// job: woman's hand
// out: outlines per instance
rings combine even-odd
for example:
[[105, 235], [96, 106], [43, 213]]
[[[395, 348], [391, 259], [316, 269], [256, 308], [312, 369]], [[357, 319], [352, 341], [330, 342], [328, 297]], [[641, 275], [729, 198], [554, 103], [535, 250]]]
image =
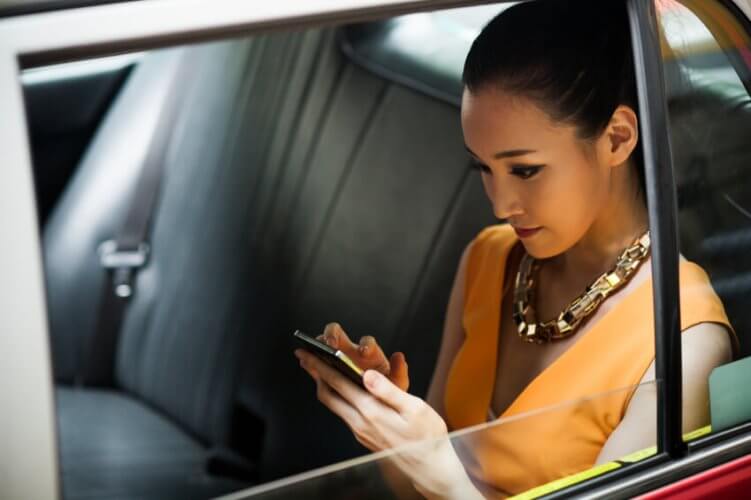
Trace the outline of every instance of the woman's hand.
[[334, 348], [340, 350], [364, 370], [373, 369], [387, 376], [391, 382], [404, 391], [408, 390], [409, 384], [408, 367], [403, 353], [399, 352], [393, 353], [389, 360], [372, 336], [363, 336], [358, 343], [353, 343], [339, 324], [330, 322], [324, 329], [324, 333], [317, 338]]
[[298, 348], [294, 353], [300, 360], [300, 364], [316, 382], [318, 399], [348, 425], [358, 442], [372, 451], [379, 451], [414, 443], [395, 454], [391, 459], [412, 481], [416, 489], [430, 498], [470, 498], [474, 495], [480, 498], [479, 494], [474, 488], [447, 437], [447, 427], [441, 417], [424, 401], [407, 393], [381, 373], [373, 369], [367, 370], [364, 376], [366, 392], [316, 357]]

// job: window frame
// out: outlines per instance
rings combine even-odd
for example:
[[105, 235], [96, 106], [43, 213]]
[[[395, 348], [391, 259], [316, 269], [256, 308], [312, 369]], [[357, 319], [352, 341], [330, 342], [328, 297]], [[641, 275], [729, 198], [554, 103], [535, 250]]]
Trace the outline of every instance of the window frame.
[[[0, 334], [0, 365], [15, 385], [2, 386], [6, 409], [2, 429], [13, 429], [6, 449], [19, 455], [0, 458], [0, 468], [6, 471], [10, 496], [57, 498], [60, 492], [51, 372], [41, 258], [41, 243], [36, 224], [30, 157], [19, 73], [21, 69], [77, 59], [282, 29], [300, 29], [308, 26], [365, 21], [402, 14], [487, 3], [479, 0], [322, 0], [301, 4], [280, 2], [259, 4], [242, 0], [162, 0], [111, 2], [76, 10], [65, 7], [88, 5], [93, 2], [46, 2], [64, 10], [9, 16], [0, 12], [0, 92], [6, 113], [0, 113], [0, 147], [6, 160], [0, 175], [0, 198], [4, 210], [15, 215], [0, 236], [0, 271], [10, 283], [24, 283], [21, 289], [0, 296], [0, 316], [8, 333]], [[678, 291], [677, 211], [661, 60], [655, 29], [656, 20], [653, 0], [627, 0], [634, 49], [634, 61], [637, 77], [653, 254], [656, 375], [660, 385], [658, 393], [658, 454], [550, 495], [558, 499], [576, 494], [629, 496], [649, 490], [751, 451], [751, 422], [708, 437], [686, 446], [681, 437], [681, 364]], [[730, 9], [746, 28], [751, 27], [746, 11], [729, 0], [716, 0]], [[146, 21], [138, 24], [122, 22], [124, 11], [130, 19]], [[27, 478], [37, 478], [31, 485]]]

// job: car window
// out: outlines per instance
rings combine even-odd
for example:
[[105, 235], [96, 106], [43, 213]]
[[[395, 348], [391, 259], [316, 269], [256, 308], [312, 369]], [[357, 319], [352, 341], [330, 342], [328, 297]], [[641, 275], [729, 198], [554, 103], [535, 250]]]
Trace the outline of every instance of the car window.
[[[714, 316], [719, 324], [725, 324], [725, 312], [735, 333], [729, 336], [712, 324], [709, 330], [684, 338], [684, 399], [699, 398], [710, 399], [704, 415], [684, 415], [684, 425], [691, 418], [711, 419], [713, 430], [720, 430], [751, 419], [751, 411], [739, 403], [737, 393], [748, 373], [747, 363], [739, 361], [710, 373], [713, 367], [705, 364], [707, 357], [713, 357], [715, 365], [729, 362], [731, 346], [736, 360], [749, 355], [749, 328], [751, 324], [746, 298], [751, 290], [751, 262], [747, 246], [751, 243], [751, 185], [748, 174], [751, 156], [751, 99], [749, 95], [750, 39], [736, 12], [730, 10], [721, 2], [709, 2], [661, 0], [656, 3], [662, 34], [671, 139], [678, 198], [680, 249], [685, 258], [698, 264], [710, 275], [713, 291], [701, 286], [684, 292], [681, 299], [684, 326], [696, 312], [691, 305], [698, 295], [716, 295], [718, 312]], [[691, 279], [688, 267], [684, 265], [685, 279]]]
[[[69, 497], [179, 494], [206, 497], [239, 490], [235, 497], [378, 497], [395, 493], [381, 478], [382, 465], [407, 458], [427, 442], [369, 457], [349, 429], [316, 401], [313, 386], [292, 357], [292, 332], [299, 327], [318, 334], [329, 320], [341, 321], [354, 336], [375, 335], [386, 352], [403, 351], [410, 361], [411, 393], [425, 398], [438, 351], [446, 301], [462, 251], [484, 227], [497, 223], [475, 172], [470, 171], [460, 123], [461, 61], [481, 26], [509, 4], [440, 11], [363, 24], [276, 32], [146, 52], [117, 94], [60, 198], [48, 199], [52, 214], [42, 228], [64, 493]], [[743, 330], [741, 251], [751, 208], [744, 205], [743, 176], [745, 115], [744, 52], [735, 35], [722, 39], [692, 9], [674, 2], [660, 2], [684, 256], [705, 266], [739, 336]], [[624, 417], [635, 394], [652, 401], [659, 381], [649, 381], [503, 418], [450, 434], [451, 444], [483, 489], [496, 482], [504, 467], [480, 467], [477, 454], [499, 455], [512, 469], [518, 456], [507, 448], [510, 441], [524, 444], [525, 463], [552, 461], [548, 440], [565, 443], [570, 429], [556, 425], [572, 415], [605, 415], [590, 442], [602, 442]], [[655, 404], [638, 416], [647, 437], [593, 468], [598, 456], [592, 453], [567, 467], [564, 479], [515, 471], [528, 482], [509, 491], [533, 497], [606, 473], [654, 455]], [[164, 165], [156, 201], [139, 198], [144, 160], [156, 155]], [[119, 250], [112, 246], [132, 237], [122, 226], [153, 203], [145, 242]], [[710, 429], [702, 422], [685, 430], [690, 440]], [[100, 335], [115, 321], [115, 340]], [[90, 373], [97, 363], [107, 369], [100, 379]], [[91, 96], [77, 92], [82, 104]]]
[[[420, 441], [360, 458], [285, 478], [271, 483], [229, 494], [222, 500], [265, 500], [291, 498], [322, 499], [335, 498], [382, 499], [418, 498], [414, 485], [399, 474], [396, 465], [404, 467], [416, 462], [415, 457], [434, 453], [448, 444], [456, 453], [460, 460], [444, 468], [446, 477], [463, 476], [462, 468], [473, 473], [472, 485], [488, 499], [505, 498], [512, 494], [518, 499], [534, 499], [635, 463], [656, 453], [655, 446], [635, 447], [617, 460], [604, 462], [591, 468], [584, 456], [579, 463], [568, 463], [566, 478], [547, 477], [538, 470], [526, 470], [526, 476], [534, 479], [526, 482], [534, 487], [526, 490], [501, 491], [496, 488], [500, 478], [516, 474], [518, 456], [516, 442], [524, 442], [528, 445], [521, 453], [532, 456], [539, 465], [555, 458], [556, 450], [546, 445], [571, 431], [562, 424], [574, 414], [588, 414], [621, 401], [624, 395], [630, 395], [637, 391], [656, 391], [656, 381], [634, 387], [628, 387], [503, 418], [450, 433], [447, 438]], [[470, 498], [468, 491], [457, 491], [453, 498]], [[477, 459], [484, 456], [494, 459], [481, 465]], [[702, 435], [707, 429], [701, 429], [687, 438]], [[427, 491], [431, 484], [420, 485]]]

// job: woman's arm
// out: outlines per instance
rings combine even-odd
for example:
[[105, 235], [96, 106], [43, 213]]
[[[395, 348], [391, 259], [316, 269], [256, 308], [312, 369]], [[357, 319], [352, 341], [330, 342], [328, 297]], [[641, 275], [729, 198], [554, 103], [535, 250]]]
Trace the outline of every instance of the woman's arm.
[[299, 349], [294, 354], [300, 359], [301, 365], [316, 382], [318, 399], [349, 426], [358, 441], [373, 452], [399, 448], [398, 452], [392, 454], [388, 457], [410, 478], [415, 488], [428, 498], [443, 499], [483, 499], [472, 482], [448, 439], [445, 422], [425, 401], [409, 394], [394, 384], [388, 377], [373, 369], [367, 370], [363, 376], [365, 391], [329, 365], [306, 351]]
[[[450, 294], [446, 311], [440, 349], [427, 394], [426, 401], [445, 421], [446, 417], [443, 402], [447, 375], [456, 354], [465, 339], [462, 324], [462, 319], [464, 300], [466, 270], [469, 250], [469, 245], [464, 250], [459, 262]], [[394, 464], [388, 461], [384, 461], [379, 464], [384, 477], [394, 492], [403, 500], [414, 498], [422, 498], [412, 486], [412, 481]]]
[[[384, 403], [394, 397], [385, 407], [352, 391], [348, 385], [341, 385], [335, 374], [303, 353], [298, 353], [305, 362], [304, 366], [316, 380], [319, 391], [319, 399], [350, 426], [359, 442], [374, 451], [387, 448], [385, 441], [402, 441], [394, 435], [395, 428], [402, 428], [396, 434], [408, 433], [409, 424], [405, 427], [403, 421], [394, 428], [392, 419], [387, 418], [394, 401], [408, 401], [410, 406], [420, 410], [404, 412], [405, 419], [419, 422], [420, 434], [439, 423], [444, 429], [427, 433], [428, 435], [446, 433], [442, 402], [446, 376], [456, 353], [464, 339], [461, 323], [464, 296], [466, 265], [468, 251], [466, 248], [459, 263], [449, 300], [437, 364], [432, 377], [427, 404], [405, 393], [386, 391], [390, 396], [378, 395]], [[417, 493], [416, 488], [424, 495], [430, 497], [436, 496], [455, 497], [459, 492], [449, 490], [458, 487], [462, 497], [478, 494], [467, 477], [461, 464], [447, 440], [442, 450], [424, 450], [423, 454], [433, 457], [428, 463], [430, 472], [419, 467], [420, 473], [404, 474], [411, 468], [400, 462], [411, 453], [399, 454], [379, 464], [387, 480], [402, 499]], [[351, 350], [353, 354], [359, 354], [339, 326], [332, 323], [327, 329], [326, 341]], [[392, 377], [395, 365], [392, 359], [391, 368], [378, 369], [399, 386], [401, 377]], [[434, 485], [437, 479], [440, 485], [441, 493], [424, 489], [428, 485]], [[384, 357], [379, 347], [375, 358]], [[369, 427], [367, 422], [375, 423], [380, 429]], [[438, 476], [431, 478], [439, 471]]]
[[[682, 333], [682, 432], [686, 433], [709, 424], [709, 407], [708, 378], [714, 368], [732, 360], [732, 349], [729, 333], [724, 326], [714, 323], [701, 323]], [[656, 425], [657, 397], [656, 384], [644, 384], [655, 380], [654, 361], [648, 369], [641, 381], [642, 385], [636, 389], [626, 411], [623, 419], [607, 440], [598, 457], [596, 464], [608, 462], [636, 451], [656, 445]]]

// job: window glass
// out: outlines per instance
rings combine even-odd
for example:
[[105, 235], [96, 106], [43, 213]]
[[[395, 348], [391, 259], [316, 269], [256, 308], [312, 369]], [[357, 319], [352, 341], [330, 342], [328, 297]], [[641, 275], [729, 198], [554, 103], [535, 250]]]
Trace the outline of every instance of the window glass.
[[[412, 15], [381, 22], [281, 31], [151, 51], [116, 65], [88, 62], [25, 72], [23, 78], [40, 214], [45, 271], [63, 492], [66, 497], [206, 498], [314, 469], [319, 471], [252, 494], [334, 497], [389, 490], [381, 482], [380, 467], [341, 420], [316, 400], [313, 385], [293, 355], [296, 328], [317, 335], [329, 321], [339, 321], [353, 337], [374, 336], [385, 353], [403, 352], [409, 364], [410, 395], [426, 399], [439, 352], [447, 302], [462, 253], [480, 234], [502, 236], [524, 251], [518, 240], [543, 228], [501, 225], [481, 180], [488, 172], [468, 157], [460, 115], [462, 64], [471, 40], [502, 5]], [[449, 426], [461, 469], [467, 469], [480, 488], [518, 493], [636, 452], [635, 461], [654, 452], [655, 382], [635, 387], [652, 359], [653, 334], [648, 325], [631, 335], [588, 337], [589, 351], [564, 363], [563, 352], [588, 334], [582, 329], [559, 343], [525, 343], [513, 318], [514, 292], [490, 278], [479, 295], [487, 299], [466, 316], [484, 316], [488, 345], [465, 348], [454, 395], [478, 394], [454, 399], [453, 412], [478, 403], [480, 411]], [[486, 425], [487, 393], [519, 373], [512, 395], [528, 395], [523, 410]], [[512, 123], [503, 135], [514, 137], [502, 159], [537, 147], [538, 135], [555, 127], [527, 101], [538, 120], [531, 132], [516, 135], [524, 122], [495, 117], [491, 124]], [[557, 317], [613, 262], [584, 279], [578, 274], [545, 320], [564, 329], [573, 312]], [[558, 183], [575, 177], [562, 175], [549, 185], [561, 198], [546, 209], [562, 228], [573, 198], [587, 214], [593, 212], [586, 196], [573, 196]], [[532, 185], [547, 165], [532, 160], [505, 164], [510, 178], [502, 187]], [[491, 317], [507, 304], [509, 313], [498, 364], [485, 357], [500, 334]], [[139, 241], [125, 224], [145, 215], [147, 228]], [[156, 185], [154, 170], [144, 175], [145, 158], [158, 158], [163, 167]], [[616, 435], [617, 453], [603, 448], [627, 415], [629, 429]], [[524, 311], [534, 300], [532, 286], [540, 275], [528, 276]], [[568, 153], [582, 159], [573, 134], [564, 137]], [[555, 363], [558, 367], [536, 391], [527, 389]], [[513, 36], [518, 51], [535, 38], [523, 32]], [[616, 298], [595, 312], [604, 323]], [[578, 103], [593, 102], [590, 89], [577, 93]], [[157, 186], [154, 205], [141, 194]], [[613, 314], [607, 324], [629, 328]], [[627, 44], [622, 43], [623, 61], [631, 65]], [[571, 88], [580, 80], [576, 72], [568, 72]], [[530, 206], [550, 196], [530, 196]], [[552, 100], [570, 93], [555, 88]], [[549, 59], [548, 44], [536, 56]], [[568, 43], [570, 33], [564, 30], [557, 38]], [[577, 49], [563, 52], [582, 61]], [[507, 294], [503, 305], [492, 294]], [[623, 283], [610, 274], [607, 283]]]
[[[750, 53], [749, 36], [735, 14], [718, 2], [660, 0], [656, 5], [662, 33], [671, 140], [678, 197], [680, 244], [681, 253], [689, 262], [680, 263], [682, 329], [697, 325], [683, 335], [684, 431], [710, 421], [715, 431], [751, 418], [751, 409], [738, 404], [743, 399], [734, 396], [748, 373], [747, 363], [742, 361], [720, 368], [710, 375], [714, 367], [731, 361], [731, 350], [736, 359], [749, 355], [748, 335], [751, 319], [746, 303], [751, 287], [751, 176], [751, 99], [748, 93]], [[729, 336], [726, 325], [728, 320], [734, 330]], [[710, 286], [702, 271], [709, 273]]]
[[[567, 442], [567, 433], [571, 431], [563, 422], [572, 422], [572, 417], [594, 413], [622, 403], [624, 396], [655, 391], [657, 382], [649, 382], [636, 387], [624, 388], [504, 418], [451, 433], [446, 437], [415, 442], [358, 459], [287, 478], [276, 482], [237, 492], [226, 498], [264, 500], [295, 498], [318, 499], [342, 498], [375, 499], [400, 498], [422, 498], [416, 494], [415, 484], [427, 491], [432, 486], [445, 494], [447, 488], [457, 488], [451, 498], [470, 498], [473, 488], [489, 499], [520, 495], [519, 498], [532, 499], [607, 473], [653, 455], [657, 451], [653, 443], [634, 440], [632, 449], [622, 456], [599, 460], [595, 466], [590, 465], [597, 457], [584, 454], [582, 443]], [[547, 477], [539, 472], [546, 462], [559, 459], [561, 453], [570, 455], [565, 477]], [[527, 468], [522, 475], [520, 460], [527, 464], [537, 463], [540, 467]], [[410, 478], [410, 474], [421, 479], [416, 481]], [[606, 428], [613, 422], [602, 422]]]

